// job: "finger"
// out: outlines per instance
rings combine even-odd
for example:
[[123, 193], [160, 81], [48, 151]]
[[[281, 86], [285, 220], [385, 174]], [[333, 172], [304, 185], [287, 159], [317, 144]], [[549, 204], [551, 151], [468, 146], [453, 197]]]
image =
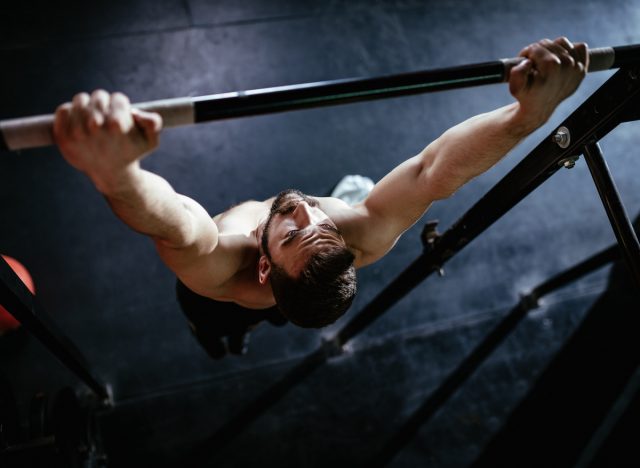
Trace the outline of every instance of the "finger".
[[90, 99], [89, 107], [91, 110], [91, 114], [88, 121], [88, 125], [89, 133], [94, 133], [105, 124], [105, 115], [108, 111], [109, 107], [109, 94], [105, 91], [100, 89], [95, 91], [91, 94]]
[[90, 105], [93, 109], [90, 129], [96, 129], [102, 127], [104, 124], [106, 119], [105, 117], [109, 109], [110, 98], [108, 93], [104, 90], [98, 89], [91, 94], [90, 101]]
[[563, 65], [567, 65], [572, 67], [576, 65], [576, 58], [573, 56], [575, 48], [570, 40], [563, 36], [553, 41], [552, 45], [550, 46], [550, 50], [554, 52], [560, 59]]
[[158, 113], [145, 111], [135, 108], [131, 108], [132, 115], [133, 115], [137, 122], [145, 122], [149, 123], [150, 127], [153, 131], [158, 132], [162, 130], [163, 124], [162, 116]]
[[522, 57], [529, 58], [534, 44], [529, 44], [529, 45], [523, 48], [518, 55], [520, 57]]
[[545, 57], [541, 54], [540, 56], [541, 62], [552, 66], [553, 63], [558, 63], [564, 66], [575, 66], [575, 61], [567, 48], [569, 46], [561, 42], [560, 38], [555, 41], [551, 41], [548, 39], [544, 39], [539, 42], [542, 53], [545, 49], [551, 54], [557, 58], [552, 60], [549, 56]]
[[109, 94], [103, 89], [97, 89], [91, 94], [90, 101], [92, 106], [101, 113], [105, 114], [109, 111], [110, 98]]
[[72, 107], [71, 103], [66, 103], [61, 105], [57, 108], [55, 113], [53, 129], [54, 139], [58, 142], [62, 138], [68, 137], [71, 112]]
[[533, 63], [530, 59], [526, 59], [510, 70], [509, 79], [509, 88], [510, 92], [513, 96], [517, 96], [520, 92], [528, 87], [533, 73]]
[[560, 55], [549, 49], [555, 47], [564, 50], [560, 46], [554, 45], [549, 42], [541, 41], [540, 42], [532, 45], [529, 57], [533, 63], [533, 68], [538, 72], [536, 76], [539, 82], [543, 83], [546, 78], [554, 69], [559, 68], [564, 64], [559, 56]]
[[574, 58], [571, 53], [573, 46], [572, 44], [570, 49], [566, 48], [569, 46], [562, 44], [558, 43], [554, 41], [554, 42], [547, 47], [550, 51], [558, 57], [564, 66], [574, 66], [576, 62]]
[[88, 93], [78, 93], [73, 97], [69, 124], [70, 134], [77, 139], [83, 139], [88, 133], [87, 121], [89, 115], [87, 107], [90, 100]]
[[582, 70], [585, 74], [589, 66], [589, 62], [588, 45], [585, 43], [576, 43], [574, 47], [574, 52], [576, 57], [576, 61], [580, 64], [582, 64], [583, 68]]
[[151, 149], [153, 149], [157, 147], [159, 143], [159, 133], [162, 127], [162, 119], [159, 114], [143, 111], [132, 107], [131, 111], [135, 124], [141, 129]]
[[131, 129], [133, 125], [133, 121], [131, 114], [129, 99], [123, 93], [112, 93], [110, 101], [110, 107], [106, 117], [106, 121], [108, 129], [113, 132], [124, 133], [128, 133]]
[[82, 108], [87, 106], [90, 100], [89, 95], [86, 93], [82, 92], [75, 95], [72, 100], [72, 104], [74, 109], [82, 109]]
[[564, 48], [565, 50], [571, 54], [574, 49], [574, 45], [571, 42], [567, 37], [562, 36], [555, 39], [553, 42], [558, 45]]

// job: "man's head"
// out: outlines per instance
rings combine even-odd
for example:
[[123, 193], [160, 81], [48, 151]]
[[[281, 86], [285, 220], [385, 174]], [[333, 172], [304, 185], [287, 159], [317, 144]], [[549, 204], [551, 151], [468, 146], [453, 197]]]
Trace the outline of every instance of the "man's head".
[[272, 205], [268, 219], [265, 223], [261, 239], [262, 253], [259, 264], [259, 277], [262, 284], [269, 280], [278, 306], [284, 315], [294, 324], [308, 328], [318, 328], [332, 323], [345, 313], [351, 304], [356, 292], [356, 278], [353, 264], [354, 256], [348, 249], [335, 224], [319, 207], [316, 200], [295, 190], [287, 190], [278, 195]]

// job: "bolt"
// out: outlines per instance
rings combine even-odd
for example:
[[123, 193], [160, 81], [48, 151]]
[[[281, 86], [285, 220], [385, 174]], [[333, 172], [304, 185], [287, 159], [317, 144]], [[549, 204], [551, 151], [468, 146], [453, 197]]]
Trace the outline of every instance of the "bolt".
[[564, 161], [563, 166], [568, 169], [572, 169], [575, 165], [575, 161], [571, 159]]
[[568, 146], [569, 142], [569, 136], [566, 132], [559, 130], [554, 136], [553, 138], [556, 143], [561, 147], [565, 147]]

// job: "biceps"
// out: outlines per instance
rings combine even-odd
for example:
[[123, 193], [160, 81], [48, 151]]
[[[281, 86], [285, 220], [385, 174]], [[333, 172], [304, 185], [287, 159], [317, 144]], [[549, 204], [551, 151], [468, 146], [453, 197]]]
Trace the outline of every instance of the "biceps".
[[419, 155], [408, 160], [397, 167], [386, 176], [376, 185], [367, 199], [363, 202], [366, 209], [370, 222], [376, 226], [376, 230], [389, 231], [388, 236], [395, 238], [411, 226], [419, 219], [434, 200], [428, 178], [428, 171], [425, 166], [423, 156]]
[[178, 275], [198, 264], [201, 260], [214, 252], [218, 243], [218, 230], [216, 225], [203, 207], [193, 200], [183, 195], [179, 195], [186, 213], [185, 219], [188, 224], [184, 229], [188, 233], [183, 244], [175, 245], [159, 239], [154, 239], [158, 251], [165, 264]]

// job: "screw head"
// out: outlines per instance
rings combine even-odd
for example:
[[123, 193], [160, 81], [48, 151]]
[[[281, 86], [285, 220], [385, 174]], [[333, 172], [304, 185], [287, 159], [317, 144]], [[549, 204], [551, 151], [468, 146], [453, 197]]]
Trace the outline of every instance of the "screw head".
[[570, 132], [567, 127], [561, 126], [556, 132], [553, 136], [553, 141], [559, 145], [562, 149], [566, 148], [570, 145], [571, 139]]
[[573, 160], [566, 160], [568, 161], [564, 161], [563, 166], [568, 169], [572, 169], [575, 165], [575, 161]]

